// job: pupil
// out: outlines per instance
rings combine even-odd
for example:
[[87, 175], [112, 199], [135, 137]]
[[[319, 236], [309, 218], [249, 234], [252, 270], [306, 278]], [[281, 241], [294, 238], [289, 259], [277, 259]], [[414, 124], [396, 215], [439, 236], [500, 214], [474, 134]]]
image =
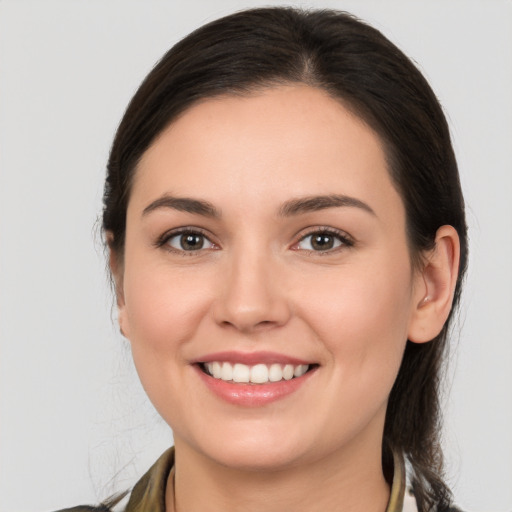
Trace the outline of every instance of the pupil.
[[183, 234], [181, 237], [181, 245], [183, 249], [188, 250], [200, 250], [203, 246], [203, 238], [201, 235], [193, 234]]
[[323, 250], [329, 249], [333, 247], [334, 241], [333, 237], [331, 235], [321, 234], [319, 235], [315, 235], [312, 239], [312, 246], [314, 249]]

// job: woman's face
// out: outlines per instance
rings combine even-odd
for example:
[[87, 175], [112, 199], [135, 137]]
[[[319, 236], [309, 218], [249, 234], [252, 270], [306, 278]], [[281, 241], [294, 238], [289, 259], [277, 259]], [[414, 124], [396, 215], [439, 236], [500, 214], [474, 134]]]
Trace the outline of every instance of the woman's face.
[[379, 452], [388, 396], [398, 371], [415, 310], [422, 297], [421, 277], [412, 272], [406, 237], [404, 206], [390, 179], [380, 140], [370, 128], [322, 91], [305, 86], [283, 86], [245, 97], [227, 96], [198, 103], [167, 128], [144, 155], [137, 170], [128, 207], [124, 262], [118, 278], [121, 327], [131, 342], [134, 360], [144, 388], [160, 413], [172, 428], [177, 446], [228, 466], [240, 468], [282, 468], [356, 450]]

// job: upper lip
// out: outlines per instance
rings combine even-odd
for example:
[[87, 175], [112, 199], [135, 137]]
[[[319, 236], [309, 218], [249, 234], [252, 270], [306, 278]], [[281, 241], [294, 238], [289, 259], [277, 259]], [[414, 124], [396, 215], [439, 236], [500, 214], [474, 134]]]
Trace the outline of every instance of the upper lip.
[[267, 351], [252, 352], [228, 351], [223, 351], [221, 352], [210, 353], [195, 359], [192, 363], [224, 362], [228, 362], [233, 364], [238, 363], [244, 364], [250, 366], [262, 363], [265, 364], [283, 364], [302, 365], [313, 364], [312, 362], [302, 359], [278, 353]]

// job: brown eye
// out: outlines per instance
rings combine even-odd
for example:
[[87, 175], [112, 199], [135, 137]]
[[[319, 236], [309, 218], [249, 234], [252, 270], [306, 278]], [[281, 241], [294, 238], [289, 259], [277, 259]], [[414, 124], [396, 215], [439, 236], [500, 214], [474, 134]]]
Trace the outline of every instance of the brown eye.
[[203, 234], [195, 232], [183, 232], [170, 237], [167, 242], [167, 244], [176, 250], [183, 251], [199, 251], [197, 250], [212, 248], [214, 244], [208, 240]]
[[329, 251], [335, 249], [344, 245], [348, 246], [352, 245], [351, 242], [341, 235], [325, 231], [318, 231], [310, 234], [302, 238], [296, 247], [301, 250], [321, 252]]
[[335, 239], [332, 235], [324, 234], [318, 234], [311, 237], [311, 245], [314, 250], [326, 250], [334, 248]]

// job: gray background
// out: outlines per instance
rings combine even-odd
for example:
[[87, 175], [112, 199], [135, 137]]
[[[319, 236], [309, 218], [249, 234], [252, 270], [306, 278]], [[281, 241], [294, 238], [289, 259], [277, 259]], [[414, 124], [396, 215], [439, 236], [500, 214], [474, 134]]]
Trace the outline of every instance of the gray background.
[[[273, 3], [226, 0], [184, 2], [91, 0], [37, 1], [0, 1], [0, 511], [40, 511], [91, 502], [130, 485], [171, 441], [171, 434], [144, 397], [131, 366], [129, 349], [116, 330], [103, 253], [94, 225], [101, 206], [102, 181], [109, 145], [125, 106], [142, 78], [169, 46], [201, 23], [240, 8]], [[449, 479], [459, 505], [470, 511], [499, 512], [512, 509], [512, 2], [504, 0], [396, 1], [346, 0], [294, 4], [350, 10], [378, 27], [420, 65], [448, 112], [467, 202], [471, 241], [471, 261], [462, 314], [454, 336], [444, 438]]]

